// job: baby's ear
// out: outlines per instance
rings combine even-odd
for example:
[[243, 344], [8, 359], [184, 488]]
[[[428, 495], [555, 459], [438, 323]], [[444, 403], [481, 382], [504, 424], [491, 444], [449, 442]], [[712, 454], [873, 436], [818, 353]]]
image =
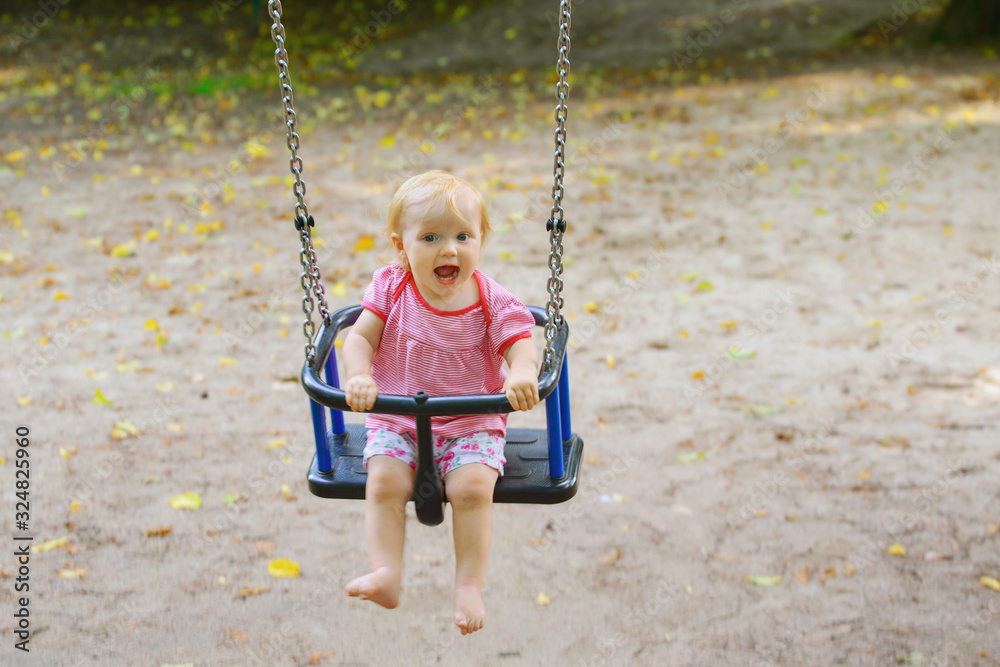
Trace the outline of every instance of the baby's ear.
[[390, 240], [393, 245], [394, 249], [398, 252], [400, 256], [405, 256], [404, 248], [401, 237], [398, 233], [392, 233], [390, 236]]
[[401, 237], [398, 233], [394, 233], [389, 237], [397, 253], [399, 265], [405, 270], [409, 271], [410, 269]]

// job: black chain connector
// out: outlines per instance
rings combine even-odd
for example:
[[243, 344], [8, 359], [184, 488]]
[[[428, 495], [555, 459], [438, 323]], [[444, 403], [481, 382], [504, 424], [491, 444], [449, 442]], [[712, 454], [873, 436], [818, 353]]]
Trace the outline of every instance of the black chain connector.
[[311, 228], [315, 227], [313, 216], [309, 215], [307, 218], [302, 215], [300, 215], [294, 219], [294, 225], [297, 231], [301, 231], [306, 225]]
[[[560, 233], [565, 233], [567, 228], [567, 221], [564, 219], [558, 221], [555, 226]], [[546, 231], [551, 232], [553, 229], [553, 222], [550, 218], [546, 223]]]

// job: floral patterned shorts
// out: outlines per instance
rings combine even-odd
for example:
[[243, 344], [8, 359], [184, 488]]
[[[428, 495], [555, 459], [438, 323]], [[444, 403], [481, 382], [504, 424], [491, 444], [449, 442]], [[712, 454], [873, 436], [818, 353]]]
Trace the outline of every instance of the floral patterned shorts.
[[[460, 466], [470, 463], [482, 463], [496, 470], [503, 476], [503, 464], [507, 462], [503, 454], [505, 440], [501, 431], [487, 430], [456, 438], [434, 436], [432, 444], [436, 466], [442, 478], [449, 472]], [[367, 441], [364, 451], [364, 464], [366, 469], [370, 458], [375, 455], [387, 455], [401, 460], [409, 465], [412, 469], [416, 469], [417, 447], [415, 432], [399, 434], [383, 429], [369, 429], [367, 436]]]

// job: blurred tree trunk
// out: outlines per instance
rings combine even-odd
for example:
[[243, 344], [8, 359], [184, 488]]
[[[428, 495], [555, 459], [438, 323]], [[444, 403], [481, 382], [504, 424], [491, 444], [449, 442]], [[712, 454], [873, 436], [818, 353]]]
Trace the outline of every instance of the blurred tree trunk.
[[1000, 4], [995, 0], [952, 0], [946, 9], [934, 31], [932, 38], [936, 41], [959, 44], [991, 37], [1000, 37]]

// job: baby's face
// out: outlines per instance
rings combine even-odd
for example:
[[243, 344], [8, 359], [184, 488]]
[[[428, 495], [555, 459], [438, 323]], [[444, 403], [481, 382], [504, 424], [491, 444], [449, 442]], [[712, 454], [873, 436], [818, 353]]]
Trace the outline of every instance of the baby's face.
[[483, 237], [479, 202], [472, 192], [463, 189], [456, 197], [455, 204], [463, 217], [456, 216], [444, 202], [431, 200], [415, 201], [404, 208], [400, 222], [401, 232], [392, 235], [393, 243], [406, 259], [420, 293], [431, 305], [445, 309], [461, 308], [471, 304], [465, 303], [475, 294], [476, 286], [472, 276], [478, 265]]

